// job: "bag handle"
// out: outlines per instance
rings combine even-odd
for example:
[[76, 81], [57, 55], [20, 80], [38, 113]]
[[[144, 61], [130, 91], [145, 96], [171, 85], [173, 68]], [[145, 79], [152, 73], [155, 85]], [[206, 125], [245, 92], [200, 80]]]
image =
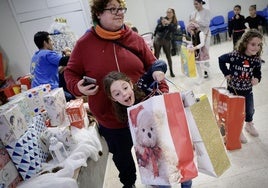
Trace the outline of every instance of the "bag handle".
[[[153, 96], [157, 95], [161, 95], [164, 93], [159, 89], [159, 85], [157, 81], [155, 81], [150, 85], [150, 89], [152, 86], [153, 88], [152, 92], [145, 97], [144, 97], [142, 101], [144, 101]], [[156, 87], [153, 87], [154, 86]]]
[[232, 86], [228, 83], [232, 80], [231, 79], [227, 80], [228, 79], [224, 78], [220, 85], [220, 88], [222, 86], [226, 79], [227, 84], [227, 86], [233, 87], [232, 88], [234, 91], [236, 96], [237, 94], [238, 96], [236, 89], [235, 90], [234, 86]]
[[170, 80], [166, 78], [165, 79], [166, 81], [170, 83], [179, 91], [186, 91], [186, 89], [182, 88], [184, 87], [178, 86], [173, 82]]

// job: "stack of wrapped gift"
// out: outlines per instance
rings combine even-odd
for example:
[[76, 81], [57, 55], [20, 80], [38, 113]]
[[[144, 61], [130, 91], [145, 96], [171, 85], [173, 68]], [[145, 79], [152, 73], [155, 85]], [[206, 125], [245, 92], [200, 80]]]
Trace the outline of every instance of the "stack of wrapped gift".
[[21, 176], [25, 180], [30, 178], [36, 175], [40, 171], [42, 162], [45, 162], [47, 157], [47, 152], [43, 151], [42, 146], [40, 140], [40, 133], [46, 129], [44, 121], [37, 121], [36, 119], [40, 118], [43, 120], [43, 117], [39, 115], [40, 116], [33, 117], [33, 124], [27, 124], [27, 123], [22, 112], [23, 111], [18, 104], [9, 105], [8, 103], [0, 108], [3, 110], [0, 113], [0, 127], [1, 131], [0, 134], [0, 138], [8, 152], [13, 162]]
[[7, 151], [19, 173], [23, 180], [29, 179], [37, 174], [41, 169], [42, 163], [46, 161], [48, 155], [48, 151], [44, 148], [40, 140], [40, 136], [43, 131], [47, 129], [44, 119], [43, 115], [44, 107], [43, 96], [50, 91], [50, 84], [45, 84], [31, 89], [19, 94], [9, 98], [9, 102], [4, 105], [0, 106], [0, 138]]

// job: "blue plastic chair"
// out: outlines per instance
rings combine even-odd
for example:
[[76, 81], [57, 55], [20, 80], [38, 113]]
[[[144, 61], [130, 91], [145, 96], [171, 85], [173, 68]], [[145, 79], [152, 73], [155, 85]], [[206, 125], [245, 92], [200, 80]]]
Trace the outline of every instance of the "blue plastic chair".
[[260, 11], [256, 11], [256, 14], [261, 16], [264, 17], [264, 11], [262, 10]]
[[[214, 37], [215, 35], [214, 39], [216, 38], [218, 43], [219, 41], [220, 43], [220, 38], [219, 34], [222, 33], [226, 33], [226, 39], [227, 37], [228, 25], [229, 24], [225, 23], [224, 17], [221, 15], [217, 16], [216, 16], [212, 18], [210, 24], [211, 33]], [[214, 42], [215, 44], [215, 39]]]
[[181, 32], [184, 34], [186, 34], [186, 29], [185, 24], [183, 20], [179, 20], [178, 23], [178, 24], [180, 27]]
[[264, 32], [267, 33], [268, 33], [268, 5], [267, 7], [263, 9], [263, 17], [264, 17], [266, 21], [264, 27]]
[[230, 21], [234, 15], [235, 15], [233, 10], [232, 10], [228, 12], [228, 21]]

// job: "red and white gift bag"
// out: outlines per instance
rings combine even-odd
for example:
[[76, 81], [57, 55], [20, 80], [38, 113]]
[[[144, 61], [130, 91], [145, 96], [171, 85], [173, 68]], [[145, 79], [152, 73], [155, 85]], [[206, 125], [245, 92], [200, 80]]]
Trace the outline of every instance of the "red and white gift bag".
[[191, 141], [183, 104], [180, 93], [170, 93], [162, 95], [154, 96], [140, 103], [128, 108], [128, 113], [129, 125], [133, 141], [136, 157], [138, 163], [141, 176], [141, 180], [143, 184], [152, 185], [170, 185], [187, 181], [197, 176], [197, 169], [194, 162], [193, 146]]

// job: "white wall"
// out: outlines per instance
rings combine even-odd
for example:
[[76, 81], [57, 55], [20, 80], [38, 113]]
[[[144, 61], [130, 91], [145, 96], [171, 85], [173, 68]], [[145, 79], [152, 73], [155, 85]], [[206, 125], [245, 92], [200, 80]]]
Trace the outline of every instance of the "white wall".
[[[126, 16], [127, 20], [132, 22], [139, 30], [141, 34], [146, 32], [153, 31], [156, 25], [156, 21], [161, 16], [165, 16], [167, 8], [174, 8], [176, 13], [177, 19], [185, 21], [185, 24], [187, 24], [189, 19], [189, 15], [194, 9], [193, 0], [126, 0], [128, 9]], [[211, 16], [222, 15], [227, 19], [227, 12], [233, 9], [234, 5], [238, 4], [242, 6], [242, 11], [241, 11], [244, 16], [248, 16], [248, 9], [251, 4], [256, 4], [258, 10], [262, 10], [264, 8], [268, 5], [268, 0], [257, 0], [259, 1], [251, 0], [205, 0], [207, 1], [211, 12]]]
[[[18, 27], [16, 20], [12, 14], [12, 12], [8, 2], [8, 0], [0, 0], [0, 49], [3, 49], [7, 57], [9, 69], [9, 73], [12, 74], [14, 79], [15, 79], [29, 72], [30, 57], [27, 46], [29, 43], [33, 44], [33, 41], [24, 41], [21, 33]], [[168, 7], [170, 7], [175, 9], [178, 20], [184, 20], [187, 25], [189, 14], [194, 10], [193, 1], [191, 0], [126, 0], [128, 10], [126, 16], [126, 20], [132, 22], [139, 30], [141, 34], [146, 32], [153, 31], [156, 25], [156, 21], [160, 16], [164, 16]], [[209, 0], [209, 5], [211, 12], [212, 16], [219, 15], [224, 15], [227, 19], [227, 12], [233, 9], [234, 4], [240, 4], [242, 7], [242, 14], [248, 17], [248, 7], [252, 4], [257, 4], [257, 9], [260, 10], [267, 6], [268, 3], [267, 0], [257, 0], [259, 1], [251, 0]], [[89, 21], [90, 19], [89, 11], [87, 10], [85, 14], [88, 18]], [[87, 0], [82, 0], [85, 7], [87, 8]], [[28, 0], [20, 0], [20, 2], [28, 2]], [[38, 28], [38, 25], [35, 26]]]

